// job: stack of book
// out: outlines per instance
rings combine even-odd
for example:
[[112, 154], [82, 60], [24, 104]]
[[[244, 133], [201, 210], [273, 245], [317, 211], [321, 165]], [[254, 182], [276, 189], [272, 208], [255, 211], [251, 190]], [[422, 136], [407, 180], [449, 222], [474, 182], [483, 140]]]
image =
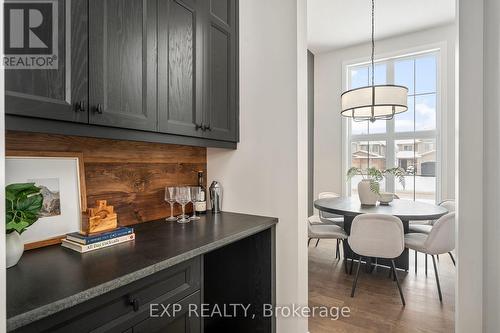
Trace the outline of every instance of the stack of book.
[[91, 251], [125, 242], [135, 240], [135, 234], [133, 228], [125, 227], [120, 227], [112, 231], [87, 236], [79, 233], [78, 232], [67, 234], [65, 239], [62, 240], [62, 246], [76, 251], [82, 253]]

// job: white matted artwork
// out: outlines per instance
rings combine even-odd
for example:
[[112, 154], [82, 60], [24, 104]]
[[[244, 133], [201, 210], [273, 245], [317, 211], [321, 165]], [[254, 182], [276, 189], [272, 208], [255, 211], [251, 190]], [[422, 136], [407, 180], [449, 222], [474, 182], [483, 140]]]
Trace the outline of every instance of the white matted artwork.
[[77, 153], [52, 153], [42, 152], [43, 156], [29, 156], [37, 153], [21, 152], [7, 152], [5, 164], [6, 168], [6, 184], [33, 182], [36, 186], [40, 187], [43, 198], [43, 206], [37, 221], [21, 234], [21, 238], [25, 244], [35, 243], [63, 236], [68, 233], [79, 231], [81, 226], [81, 212], [86, 209], [84, 174], [82, 156]]

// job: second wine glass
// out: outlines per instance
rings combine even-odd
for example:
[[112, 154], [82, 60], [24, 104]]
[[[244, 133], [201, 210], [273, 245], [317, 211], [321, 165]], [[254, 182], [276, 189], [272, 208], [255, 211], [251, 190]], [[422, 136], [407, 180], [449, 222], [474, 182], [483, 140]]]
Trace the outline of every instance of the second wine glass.
[[189, 187], [176, 187], [175, 195], [176, 201], [176, 202], [180, 204], [182, 208], [182, 214], [178, 220], [177, 221], [177, 222], [182, 223], [186, 223], [190, 221], [189, 217], [186, 216], [185, 211], [185, 207], [191, 200], [191, 195]]

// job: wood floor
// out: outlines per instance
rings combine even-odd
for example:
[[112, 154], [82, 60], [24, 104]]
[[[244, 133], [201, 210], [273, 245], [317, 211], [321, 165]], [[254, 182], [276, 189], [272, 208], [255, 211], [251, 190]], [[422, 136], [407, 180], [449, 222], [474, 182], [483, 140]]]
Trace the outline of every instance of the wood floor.
[[410, 268], [408, 272], [398, 271], [403, 291], [406, 301], [406, 307], [402, 306], [395, 282], [388, 278], [389, 270], [381, 266], [371, 274], [366, 273], [362, 265], [355, 296], [351, 299], [350, 295], [355, 269], [352, 275], [345, 275], [343, 260], [336, 260], [334, 251], [336, 242], [332, 240], [322, 240], [316, 249], [314, 239], [309, 249], [309, 307], [315, 306], [342, 307], [346, 306], [350, 308], [350, 317], [333, 320], [317, 316], [309, 319], [309, 331], [313, 333], [334, 332], [432, 332], [445, 333], [454, 331], [454, 311], [455, 269], [449, 256], [442, 255], [438, 264], [439, 273], [443, 295], [443, 304], [439, 302], [435, 277], [431, 258], [429, 257], [427, 277], [424, 268], [424, 255], [419, 253], [418, 262], [418, 273], [414, 274], [414, 252], [410, 250]]

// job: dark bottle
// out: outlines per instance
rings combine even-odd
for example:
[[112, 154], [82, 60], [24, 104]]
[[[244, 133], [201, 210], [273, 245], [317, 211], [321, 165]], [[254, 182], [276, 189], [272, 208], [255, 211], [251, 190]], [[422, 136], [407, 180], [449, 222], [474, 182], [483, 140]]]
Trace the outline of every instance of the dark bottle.
[[204, 178], [203, 171], [198, 171], [198, 186], [201, 187], [201, 192], [200, 196], [195, 204], [195, 210], [197, 214], [206, 214], [207, 208], [207, 194], [206, 189], [204, 185]]

